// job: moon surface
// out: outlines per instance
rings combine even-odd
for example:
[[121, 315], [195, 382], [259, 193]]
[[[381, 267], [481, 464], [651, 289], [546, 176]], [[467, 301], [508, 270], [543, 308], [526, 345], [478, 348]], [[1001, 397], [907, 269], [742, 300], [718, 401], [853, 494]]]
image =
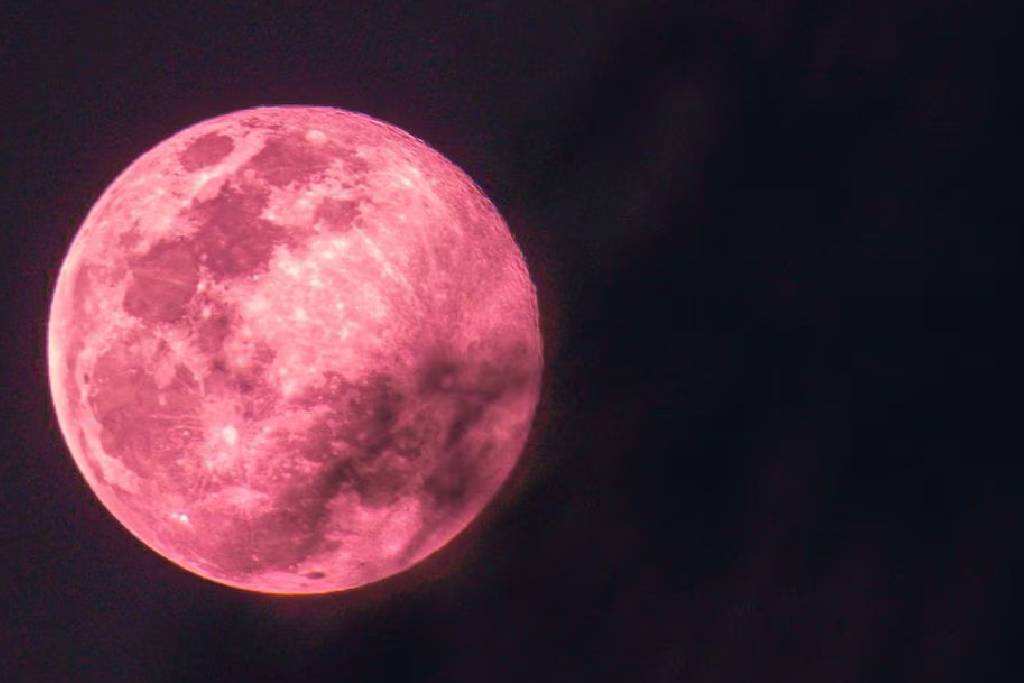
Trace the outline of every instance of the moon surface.
[[50, 309], [48, 352], [50, 386], [59, 424], [77, 466], [106, 508], [148, 547], [191, 572], [232, 587], [271, 593], [317, 593], [354, 588], [404, 570], [442, 547], [473, 520], [499, 489], [521, 455], [537, 403], [543, 365], [536, 296], [521, 253], [496, 209], [464, 173], [425, 143], [394, 127], [361, 114], [325, 107], [282, 106], [239, 111], [197, 123], [140, 155], [105, 191], [82, 224], [61, 267]]

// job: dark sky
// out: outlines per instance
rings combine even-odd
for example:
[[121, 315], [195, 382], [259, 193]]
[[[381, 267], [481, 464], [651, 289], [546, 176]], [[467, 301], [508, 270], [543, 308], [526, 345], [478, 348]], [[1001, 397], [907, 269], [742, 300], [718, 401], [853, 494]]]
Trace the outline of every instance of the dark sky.
[[[228, 3], [14, 3], [0, 22], [0, 156], [5, 334], [0, 393], [5, 424], [0, 460], [0, 681], [104, 681], [971, 681], [1007, 679], [1019, 656], [1009, 639], [1021, 505], [1018, 302], [1008, 295], [1020, 254], [1020, 84], [1013, 3], [772, 1], [430, 2], [328, 3], [348, 9], [318, 10], [262, 2], [227, 10]], [[494, 506], [451, 547], [408, 573], [362, 591], [286, 600], [232, 590], [180, 571], [135, 541], [98, 503], [71, 462], [49, 403], [44, 342], [49, 298], [63, 254], [86, 213], [108, 183], [143, 150], [198, 120], [252, 105], [325, 104], [369, 113], [423, 138], [467, 171], [491, 196], [521, 245], [538, 286], [547, 362], [542, 402], [525, 458]]]

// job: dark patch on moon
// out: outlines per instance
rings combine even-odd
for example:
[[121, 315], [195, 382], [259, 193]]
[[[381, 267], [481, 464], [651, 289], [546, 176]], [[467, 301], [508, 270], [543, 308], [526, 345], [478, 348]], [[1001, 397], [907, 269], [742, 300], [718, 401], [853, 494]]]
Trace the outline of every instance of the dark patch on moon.
[[462, 403], [475, 403], [489, 404], [495, 402], [511, 392], [522, 390], [528, 385], [530, 375], [525, 355], [517, 349], [502, 354], [494, 360], [476, 360], [460, 362], [449, 354], [439, 353], [428, 357], [419, 369], [417, 386], [420, 394], [425, 397], [440, 396]]
[[330, 148], [324, 145], [316, 145], [297, 135], [269, 137], [263, 147], [244, 167], [252, 169], [270, 184], [276, 186], [284, 186], [294, 181], [302, 183], [307, 182], [316, 176], [325, 172], [331, 161]]
[[331, 231], [340, 233], [347, 232], [355, 227], [354, 222], [359, 214], [357, 202], [330, 198], [325, 198], [317, 207], [316, 220], [325, 222]]
[[304, 450], [309, 459], [322, 460], [330, 456], [331, 443], [344, 443], [347, 447], [346, 452], [363, 460], [372, 459], [390, 446], [393, 428], [397, 425], [402, 409], [403, 396], [395, 389], [387, 375], [377, 375], [360, 382], [351, 382], [332, 372], [327, 372], [324, 386], [307, 393], [299, 403], [311, 408], [325, 405], [330, 411], [321, 422], [310, 430]]
[[220, 530], [212, 537], [216, 545], [209, 553], [221, 570], [231, 575], [246, 575], [270, 569], [284, 569], [301, 561], [317, 544], [315, 515], [303, 507], [278, 508], [250, 519], [231, 519], [228, 523], [228, 528]]
[[460, 363], [448, 354], [438, 354], [428, 359], [420, 370], [418, 386], [420, 395], [428, 400], [441, 400], [449, 402], [453, 409], [453, 415], [445, 430], [442, 446], [437, 463], [424, 482], [425, 489], [438, 507], [460, 506], [477, 487], [482, 465], [491, 454], [493, 446], [489, 438], [480, 446], [466, 441], [466, 436], [477, 427], [486, 428], [486, 416], [490, 408], [528, 386], [530, 377], [523, 354], [516, 350], [505, 352], [499, 361], [477, 361]]
[[265, 270], [275, 247], [288, 241], [287, 230], [283, 227], [259, 217], [268, 202], [269, 192], [252, 186], [236, 187], [226, 184], [215, 197], [204, 202], [194, 203], [189, 211], [190, 215], [198, 224], [198, 230], [194, 240], [194, 246], [202, 264], [206, 266], [217, 280], [246, 276]]
[[207, 356], [216, 357], [222, 356], [224, 343], [232, 334], [232, 330], [239, 318], [237, 311], [231, 306], [220, 301], [211, 300], [202, 303], [198, 308], [207, 310], [199, 310], [196, 314], [196, 320], [193, 327], [197, 347]]
[[372, 509], [391, 505], [407, 484], [407, 474], [396, 467], [391, 462], [383, 461], [369, 462], [361, 461], [356, 457], [350, 455], [341, 457], [327, 466], [314, 485], [308, 489], [310, 497], [322, 499], [325, 511], [328, 503], [341, 492], [346, 490], [357, 494], [361, 504]]
[[204, 387], [209, 394], [221, 395], [236, 400], [242, 417], [248, 421], [259, 421], [269, 417], [279, 400], [279, 395], [275, 388], [267, 381], [266, 368], [275, 356], [272, 351], [268, 354], [258, 352], [252, 363], [244, 367], [229, 366], [223, 351], [208, 355], [210, 360], [204, 380]]
[[362, 180], [364, 176], [370, 172], [371, 166], [369, 162], [358, 155], [355, 149], [348, 148], [341, 148], [337, 150], [337, 156], [342, 159], [344, 168], [352, 177], [352, 184], [356, 184], [356, 181]]
[[415, 460], [419, 458], [425, 449], [436, 443], [439, 431], [436, 421], [429, 416], [429, 410], [424, 410], [414, 416], [392, 433], [391, 446], [400, 457], [409, 460]]
[[322, 579], [326, 577], [326, 573], [319, 571], [315, 571], [311, 572], [307, 572], [305, 575], [306, 578], [313, 580], [317, 580]]
[[334, 404], [335, 413], [339, 416], [344, 416], [344, 427], [339, 434], [342, 440], [349, 442], [366, 456], [373, 457], [390, 444], [392, 427], [396, 424], [401, 408], [403, 396], [394, 389], [386, 376], [378, 375], [364, 384], [352, 387], [341, 396]]
[[457, 507], [466, 502], [470, 494], [477, 488], [481, 472], [481, 465], [494, 447], [488, 444], [476, 452], [464, 445], [446, 449], [442, 458], [424, 481], [424, 488], [436, 507], [443, 508]]
[[363, 470], [354, 482], [354, 488], [360, 497], [360, 502], [367, 507], [373, 508], [387, 507], [394, 503], [400, 493], [405, 487], [408, 477], [406, 473], [394, 467], [385, 466], [369, 470]]
[[182, 363], [177, 363], [175, 367], [175, 374], [174, 381], [185, 390], [195, 392], [198, 388], [198, 383], [193, 372], [187, 366]]
[[187, 245], [179, 241], [163, 241], [156, 244], [142, 257], [131, 262], [131, 280], [125, 292], [122, 304], [125, 312], [149, 323], [170, 323], [181, 317], [198, 284], [198, 265], [195, 257]]
[[445, 436], [444, 446], [449, 449], [459, 443], [470, 429], [481, 420], [489, 402], [481, 400], [470, 400], [458, 400], [456, 411]]
[[242, 399], [242, 416], [248, 420], [261, 420], [269, 416], [279, 401], [279, 395], [276, 390], [267, 380], [267, 369], [277, 355], [275, 351], [267, 345], [261, 342], [257, 346], [253, 355], [252, 364], [245, 368], [236, 371], [234, 376], [235, 386]]
[[278, 495], [271, 510], [247, 519], [232, 518], [225, 523], [230, 527], [212, 535], [216, 546], [211, 553], [220, 568], [230, 574], [250, 574], [271, 569], [286, 570], [301, 562], [315, 550], [324, 545], [324, 528], [328, 518], [328, 504], [338, 489], [337, 481], [326, 486], [322, 477], [311, 484], [291, 486]]
[[130, 229], [126, 230], [119, 235], [117, 240], [118, 246], [126, 251], [130, 250], [141, 240], [141, 235], [137, 222]]
[[418, 386], [421, 394], [429, 395], [437, 393], [450, 393], [457, 388], [459, 365], [452, 360], [441, 356], [429, 360], [420, 369]]
[[184, 367], [178, 366], [174, 380], [166, 387], [160, 388], [140, 358], [134, 356], [121, 346], [116, 346], [97, 359], [89, 392], [89, 403], [93, 414], [102, 427], [100, 439], [105, 451], [123, 462], [128, 469], [146, 479], [173, 466], [176, 459], [189, 448], [194, 437], [184, 425], [196, 418], [197, 402], [194, 379]]
[[216, 164], [229, 155], [234, 148], [234, 144], [231, 138], [215, 133], [209, 133], [198, 138], [188, 145], [178, 157], [180, 165], [188, 172], [194, 172], [202, 168]]
[[[294, 448], [308, 461], [322, 464], [324, 468], [316, 483], [307, 491], [310, 497], [323, 499], [324, 505], [344, 488], [355, 493], [367, 507], [380, 507], [391, 503], [408, 484], [408, 476], [401, 463], [417, 455], [424, 444], [424, 437], [406, 433], [418, 427], [418, 423], [402, 424], [404, 398], [386, 375], [378, 375], [361, 382], [350, 382], [330, 372], [325, 386], [304, 396], [302, 404], [311, 408], [327, 406], [331, 411], [304, 434], [301, 443], [281, 445], [286, 448]], [[404, 454], [397, 449], [399, 434], [403, 439]]]
[[[298, 450], [306, 460], [327, 466], [316, 485], [306, 490], [310, 499], [322, 498], [324, 507], [340, 490], [348, 489], [358, 494], [363, 505], [375, 507], [391, 504], [408, 484], [408, 475], [400, 465], [440, 446], [436, 461], [424, 482], [424, 491], [435, 507], [449, 511], [468, 502], [480, 486], [485, 464], [495, 448], [488, 434], [477, 434], [477, 440], [466, 439], [473, 430], [486, 429], [489, 409], [528, 385], [529, 376], [522, 354], [506, 353], [508, 364], [488, 361], [461, 362], [449, 355], [437, 354], [420, 368], [415, 401], [395, 390], [387, 375], [377, 375], [361, 382], [351, 382], [330, 372], [324, 385], [302, 397], [299, 403], [311, 408], [327, 406], [331, 411], [304, 434], [302, 442], [281, 445]], [[438, 424], [431, 412], [439, 412], [439, 403], [448, 405], [443, 411], [451, 416], [447, 424]]]

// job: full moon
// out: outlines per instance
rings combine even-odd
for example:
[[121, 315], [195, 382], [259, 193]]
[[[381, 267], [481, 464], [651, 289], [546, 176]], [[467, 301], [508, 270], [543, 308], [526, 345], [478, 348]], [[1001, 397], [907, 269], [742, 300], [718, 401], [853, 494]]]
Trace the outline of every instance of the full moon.
[[537, 404], [543, 364], [536, 295], [521, 253], [497, 210], [468, 176], [420, 139], [365, 115], [327, 107], [280, 106], [234, 112], [195, 124], [143, 153], [107, 187], [82, 224], [62, 264], [51, 303], [48, 332], [48, 371], [55, 413], [75, 463], [103, 505], [135, 536], [163, 557], [207, 579], [250, 591], [291, 594], [346, 590], [399, 573], [441, 548], [472, 521], [501, 487], [521, 454]]

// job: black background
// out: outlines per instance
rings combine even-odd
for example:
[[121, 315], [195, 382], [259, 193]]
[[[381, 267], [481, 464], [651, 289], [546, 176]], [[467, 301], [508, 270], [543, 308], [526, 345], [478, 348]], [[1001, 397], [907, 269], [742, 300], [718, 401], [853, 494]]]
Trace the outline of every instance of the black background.
[[[1019, 255], [1019, 90], [1012, 4], [929, 2], [537, 2], [347, 2], [330, 11], [297, 4], [29, 3], [6, 6], [0, 37], [4, 333], [0, 533], [0, 679], [7, 681], [982, 681], [1007, 677], [1017, 655], [1009, 640], [1021, 485], [1016, 325], [1021, 303], [1007, 295]], [[477, 179], [508, 221], [532, 269], [541, 303], [547, 362], [542, 402], [526, 456], [495, 504], [454, 544], [408, 573], [358, 591], [310, 598], [278, 598], [228, 589], [183, 572], [140, 545], [105, 512], [74, 468], [56, 424], [46, 382], [45, 336], [48, 302], [63, 254], [89, 208], [109, 182], [143, 150], [198, 120], [253, 105], [282, 103], [329, 105], [366, 112], [423, 138]]]

